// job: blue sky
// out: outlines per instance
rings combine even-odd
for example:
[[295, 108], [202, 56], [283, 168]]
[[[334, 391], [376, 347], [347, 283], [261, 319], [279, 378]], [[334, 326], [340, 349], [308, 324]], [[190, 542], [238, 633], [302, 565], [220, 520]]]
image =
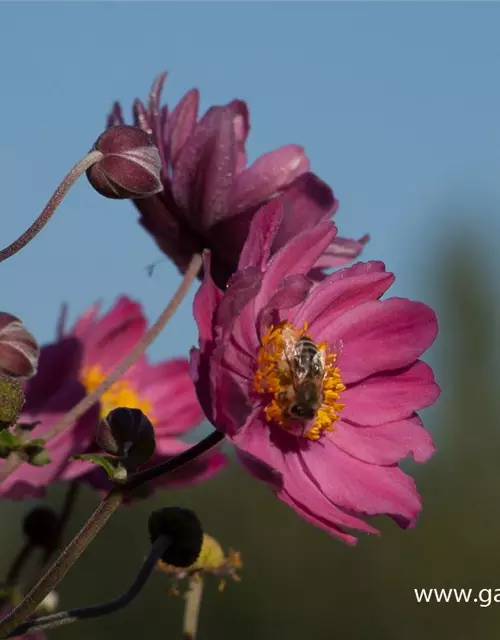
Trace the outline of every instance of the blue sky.
[[[112, 100], [119, 99], [127, 112], [134, 96], [146, 96], [154, 76], [164, 68], [170, 72], [164, 96], [173, 105], [192, 85], [200, 88], [203, 108], [238, 97], [247, 100], [251, 113], [250, 158], [287, 143], [303, 143], [317, 173], [332, 185], [342, 205], [336, 219], [342, 235], [356, 237], [370, 231], [372, 238], [364, 258], [381, 259], [398, 275], [394, 293], [434, 303], [433, 270], [447, 236], [463, 233], [480, 234], [483, 252], [493, 254], [499, 236], [500, 174], [500, 41], [498, 37], [499, 3], [158, 3], [0, 3], [0, 55], [2, 62], [2, 99], [0, 103], [0, 178], [2, 189], [0, 244], [7, 245], [31, 223], [71, 165], [89, 149], [101, 131]], [[20, 315], [42, 343], [51, 339], [60, 302], [68, 301], [72, 318], [98, 298], [108, 307], [120, 292], [141, 300], [150, 319], [161, 310], [180, 279], [172, 266], [164, 261], [149, 278], [145, 267], [161, 257], [153, 242], [138, 225], [132, 204], [101, 199], [82, 178], [41, 235], [16, 257], [1, 265], [2, 309]], [[197, 338], [188, 300], [150, 352], [154, 359], [186, 353]]]

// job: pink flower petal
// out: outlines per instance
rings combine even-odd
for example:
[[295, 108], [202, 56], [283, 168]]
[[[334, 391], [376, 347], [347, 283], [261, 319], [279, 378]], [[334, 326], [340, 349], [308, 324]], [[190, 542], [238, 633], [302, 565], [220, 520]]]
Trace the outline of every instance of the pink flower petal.
[[359, 240], [336, 237], [330, 246], [324, 252], [315, 265], [315, 269], [327, 268], [344, 266], [346, 263], [350, 262], [358, 257], [369, 240], [369, 235], [365, 235]]
[[280, 283], [286, 276], [298, 274], [307, 274], [318, 257], [335, 236], [337, 230], [334, 224], [330, 222], [322, 222], [316, 226], [296, 236], [276, 254], [272, 258], [268, 268], [265, 273], [260, 293], [254, 301], [255, 314], [268, 303], [277, 290]]
[[437, 320], [433, 311], [425, 304], [398, 298], [393, 298], [382, 301], [369, 301], [347, 311], [330, 324], [326, 324], [321, 331], [315, 330], [315, 339], [319, 341], [326, 340], [331, 346], [341, 342], [342, 348], [338, 363], [340, 368], [343, 382], [347, 384], [359, 381], [375, 373], [405, 367], [413, 363], [433, 342], [437, 333]]
[[348, 455], [336, 447], [332, 437], [326, 437], [321, 440], [316, 447], [311, 447], [301, 454], [304, 466], [327, 497], [335, 504], [350, 511], [369, 515], [386, 514], [397, 518], [398, 524], [407, 527], [413, 525], [421, 508], [421, 502], [413, 480], [395, 466], [385, 467], [364, 463]]
[[195, 88], [187, 92], [176, 106], [170, 115], [167, 120], [167, 142], [172, 165], [176, 165], [181, 151], [194, 130], [198, 116], [199, 100], [199, 91]]
[[293, 499], [286, 491], [282, 491], [278, 496], [283, 502], [289, 506], [303, 519], [307, 522], [325, 531], [332, 536], [351, 546], [357, 544], [357, 537], [347, 533], [338, 527], [326, 518], [321, 517], [321, 514], [312, 512], [309, 508]]
[[110, 311], [88, 326], [83, 331], [77, 322], [73, 333], [83, 341], [85, 346], [84, 365], [92, 366], [98, 363], [105, 373], [112, 368], [135, 346], [146, 330], [147, 322], [140, 304], [133, 301], [125, 296], [121, 296]]
[[355, 268], [347, 268], [334, 274], [326, 279], [314, 289], [294, 320], [300, 327], [306, 320], [313, 335], [321, 334], [324, 329], [331, 324], [333, 320], [349, 310], [355, 308], [364, 302], [377, 299], [386, 292], [394, 281], [394, 275], [380, 268], [380, 262], [370, 262], [357, 264]]
[[266, 154], [262, 155], [249, 167], [236, 175], [231, 187], [228, 210], [233, 214], [237, 213], [266, 201], [278, 193], [300, 175], [309, 170], [309, 162], [304, 153], [303, 147], [296, 145], [288, 145]]
[[243, 269], [249, 266], [257, 266], [263, 270], [269, 259], [274, 238], [282, 223], [283, 215], [283, 208], [282, 201], [278, 198], [274, 198], [268, 203], [260, 208], [254, 216], [252, 220], [247, 238], [241, 252], [238, 265], [238, 269]]
[[278, 199], [283, 203], [286, 213], [274, 241], [273, 252], [277, 251], [293, 237], [306, 229], [314, 226], [323, 220], [327, 220], [334, 215], [338, 207], [338, 203], [330, 187], [313, 173], [306, 172], [295, 179]]
[[194, 318], [197, 324], [201, 343], [214, 339], [213, 328], [216, 310], [222, 298], [223, 294], [214, 283], [210, 274], [210, 256], [209, 252], [204, 252], [203, 259], [204, 278], [202, 283], [195, 295], [193, 303], [193, 312]]
[[249, 115], [248, 107], [244, 101], [240, 100], [234, 100], [227, 105], [233, 113], [233, 123], [236, 146], [236, 173], [240, 172], [245, 168], [247, 161], [247, 157], [245, 147], [246, 142], [250, 130]]
[[218, 219], [224, 216], [228, 209], [229, 188], [232, 183], [235, 172], [236, 155], [231, 110], [226, 107], [211, 107], [196, 126], [192, 134], [180, 152], [175, 171], [172, 180], [172, 190], [176, 201], [182, 208], [193, 228], [199, 231], [207, 230]]
[[349, 386], [342, 394], [342, 402], [345, 406], [342, 412], [342, 417], [361, 425], [372, 426], [403, 419], [409, 417], [415, 412], [433, 404], [439, 396], [440, 390], [434, 379], [432, 369], [422, 361], [417, 361], [415, 364], [404, 370], [385, 375], [381, 374], [370, 377], [353, 386]]
[[435, 448], [430, 435], [423, 427], [419, 418], [415, 417], [374, 427], [365, 427], [357, 426], [341, 421], [336, 422], [336, 428], [331, 437], [332, 442], [338, 447], [351, 456], [364, 462], [377, 465], [393, 465], [411, 454], [416, 462], [425, 462], [433, 455]]

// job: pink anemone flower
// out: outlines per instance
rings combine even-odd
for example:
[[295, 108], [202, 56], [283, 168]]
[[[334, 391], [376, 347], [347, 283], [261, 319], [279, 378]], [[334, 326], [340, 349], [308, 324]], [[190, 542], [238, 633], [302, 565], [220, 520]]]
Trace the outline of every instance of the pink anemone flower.
[[[224, 106], [213, 106], [198, 121], [199, 93], [197, 89], [188, 91], [172, 111], [159, 103], [166, 76], [164, 72], [154, 81], [147, 107], [139, 100], [134, 101], [134, 123], [152, 136], [161, 153], [163, 191], [149, 198], [133, 201], [141, 215], [140, 223], [153, 236], [161, 250], [184, 272], [193, 254], [210, 248], [212, 274], [217, 284], [223, 287], [236, 268], [252, 219], [259, 207], [275, 196], [286, 193], [288, 197], [288, 207], [283, 225], [275, 238], [273, 252], [277, 250], [299, 231], [335, 214], [339, 205], [330, 187], [309, 171], [309, 162], [301, 146], [290, 144], [263, 155], [248, 167], [245, 146], [250, 129], [248, 108], [245, 102], [236, 99]], [[345, 265], [359, 255], [368, 238], [364, 236], [361, 240], [336, 239], [324, 250], [321, 267]], [[124, 124], [121, 106], [116, 102], [108, 120], [108, 127]]]
[[191, 367], [200, 402], [213, 425], [227, 435], [245, 469], [270, 485], [278, 497], [305, 519], [351, 545], [357, 540], [348, 530], [379, 533], [361, 517], [388, 514], [402, 527], [413, 526], [422, 504], [413, 480], [401, 470], [397, 463], [410, 453], [417, 462], [427, 461], [435, 449], [416, 412], [436, 401], [439, 393], [431, 368], [418, 358], [433, 342], [437, 333], [437, 317], [427, 305], [401, 298], [380, 299], [395, 279], [382, 262], [357, 263], [315, 283], [306, 276], [336, 235], [334, 223], [325, 221], [296, 235], [272, 257], [271, 247], [284, 215], [279, 203], [272, 202], [255, 217], [236, 272], [223, 292], [215, 285], [206, 267], [204, 280], [194, 300], [194, 314], [199, 328], [199, 349], [192, 350]]
[[[156, 449], [152, 458], [145, 466], [155, 465], [189, 447], [179, 437], [198, 425], [204, 417], [191, 380], [187, 359], [175, 359], [152, 365], [144, 354], [102, 397], [101, 401], [84, 414], [75, 424], [49, 441], [47, 446], [51, 461], [48, 465], [37, 467], [25, 463], [0, 484], [0, 495], [14, 499], [43, 496], [47, 486], [54, 482], [78, 479], [89, 483], [102, 490], [110, 488], [111, 484], [103, 470], [87, 462], [68, 460], [71, 456], [96, 450], [93, 439], [98, 421], [112, 409], [121, 406], [141, 409], [149, 418], [155, 427]], [[32, 438], [41, 438], [70, 409], [89, 392], [95, 388], [142, 337], [147, 329], [147, 321], [140, 305], [123, 295], [110, 311], [100, 317], [97, 303], [89, 309], [78, 319], [72, 331], [66, 331], [60, 322], [57, 342], [44, 346], [41, 350], [38, 372], [26, 385], [26, 403], [19, 420], [22, 424], [40, 422], [31, 433]], [[189, 464], [177, 473], [160, 478], [155, 485], [188, 484], [204, 480], [214, 475], [225, 463], [224, 455], [215, 452]]]

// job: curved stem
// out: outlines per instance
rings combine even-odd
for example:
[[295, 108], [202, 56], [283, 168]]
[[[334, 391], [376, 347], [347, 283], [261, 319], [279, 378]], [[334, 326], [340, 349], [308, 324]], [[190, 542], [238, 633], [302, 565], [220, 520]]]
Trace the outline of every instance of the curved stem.
[[103, 155], [100, 151], [95, 150], [90, 152], [73, 167], [60, 184], [37, 219], [33, 223], [20, 237], [4, 249], [0, 251], [0, 262], [1, 262], [14, 255], [27, 245], [43, 228], [47, 223], [67, 193], [76, 181], [84, 172], [101, 159]]
[[[199, 254], [195, 254], [192, 259], [181, 284], [167, 306], [152, 326], [132, 350], [115, 368], [102, 383], [97, 386], [91, 393], [86, 396], [67, 413], [44, 435], [44, 439], [48, 441], [69, 427], [94, 404], [98, 401], [101, 396], [130, 368], [156, 338], [163, 329], [184, 298], [190, 286], [195, 279], [202, 265], [202, 259]], [[0, 470], [0, 483], [4, 480], [25, 462], [13, 453], [5, 462]]]
[[223, 440], [224, 436], [221, 432], [213, 431], [207, 437], [184, 452], [166, 462], [132, 476], [127, 483], [114, 487], [103, 500], [87, 522], [54, 563], [25, 597], [22, 602], [5, 617], [0, 623], [0, 638], [5, 637], [28, 618], [51, 590], [55, 588], [63, 578], [121, 503], [125, 493], [160, 476], [173, 471], [190, 462], [210, 449]]
[[199, 618], [199, 615], [204, 584], [203, 579], [200, 575], [192, 577], [189, 582], [189, 587], [185, 596], [186, 602], [184, 613], [183, 630], [183, 640], [195, 640], [197, 634]]
[[102, 528], [122, 501], [122, 493], [112, 490], [103, 500], [83, 527], [54, 563], [25, 597], [20, 604], [11, 611], [0, 623], [0, 637], [5, 637], [29, 617], [44, 598], [63, 578], [71, 567]]
[[142, 590], [159, 560], [171, 542], [167, 536], [160, 536], [153, 545], [136, 578], [127, 591], [117, 598], [108, 602], [81, 608], [77, 608], [45, 616], [25, 622], [9, 633], [8, 638], [50, 629], [71, 623], [80, 620], [101, 617], [120, 610], [132, 602]]
[[202, 440], [183, 452], [171, 458], [160, 464], [137, 473], [132, 476], [121, 488], [122, 492], [127, 492], [152, 481], [163, 475], [172, 472], [194, 460], [214, 447], [222, 441], [225, 437], [223, 433], [215, 430]]

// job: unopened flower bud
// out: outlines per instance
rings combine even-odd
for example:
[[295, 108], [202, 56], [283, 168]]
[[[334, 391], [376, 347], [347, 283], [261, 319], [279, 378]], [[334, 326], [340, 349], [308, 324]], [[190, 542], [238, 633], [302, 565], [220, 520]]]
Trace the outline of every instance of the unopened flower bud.
[[36, 507], [25, 517], [23, 524], [23, 529], [24, 535], [28, 538], [32, 545], [41, 547], [46, 550], [50, 550], [54, 548], [58, 541], [60, 530], [59, 523], [59, 519], [57, 515], [52, 509], [45, 507]]
[[19, 380], [0, 374], [0, 430], [7, 428], [15, 423], [21, 412], [25, 400], [22, 385]]
[[137, 127], [125, 125], [118, 125], [107, 130], [98, 138], [93, 148], [101, 152], [104, 156], [87, 170], [87, 177], [94, 188], [103, 196], [115, 199], [124, 199], [128, 198], [137, 199], [151, 196], [162, 191], [161, 172], [162, 163], [160, 155], [149, 134]]
[[13, 377], [29, 378], [36, 374], [39, 356], [39, 347], [34, 337], [26, 329], [20, 319], [8, 313], [0, 312], [0, 373]]
[[99, 424], [95, 440], [99, 447], [107, 453], [120, 458], [123, 465], [127, 470], [134, 470], [147, 461], [153, 455], [155, 448], [155, 439], [154, 428], [151, 422], [141, 410], [135, 408], [119, 407], [111, 411]]
[[150, 539], [152, 544], [162, 535], [167, 536], [171, 542], [161, 559], [165, 563], [179, 567], [187, 567], [193, 564], [199, 556], [202, 547], [203, 537], [203, 532], [200, 521], [194, 512], [188, 509], [176, 507], [167, 507], [153, 512], [150, 516], [148, 526]]

